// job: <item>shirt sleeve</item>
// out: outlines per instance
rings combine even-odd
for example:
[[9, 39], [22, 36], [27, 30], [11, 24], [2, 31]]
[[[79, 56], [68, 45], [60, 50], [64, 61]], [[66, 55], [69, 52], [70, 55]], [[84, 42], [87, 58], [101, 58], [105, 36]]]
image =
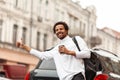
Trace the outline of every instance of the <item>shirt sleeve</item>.
[[78, 45], [80, 49], [80, 52], [79, 50], [74, 52], [76, 53], [76, 58], [90, 58], [91, 55], [90, 50], [90, 48], [89, 50], [86, 43], [81, 37], [77, 36], [76, 37], [76, 38]]
[[54, 52], [53, 51], [49, 51], [41, 52], [37, 50], [33, 49], [30, 50], [30, 54], [31, 54], [41, 59], [41, 60], [45, 59], [45, 60], [53, 58], [52, 52], [53, 54]]

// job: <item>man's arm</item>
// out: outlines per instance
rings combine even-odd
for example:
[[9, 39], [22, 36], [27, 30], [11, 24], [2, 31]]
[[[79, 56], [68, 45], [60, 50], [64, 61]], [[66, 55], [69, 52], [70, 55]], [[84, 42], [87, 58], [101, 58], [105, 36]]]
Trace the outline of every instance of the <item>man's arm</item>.
[[63, 46], [63, 45], [59, 47], [59, 52], [62, 54], [66, 54], [74, 56], [78, 58], [90, 58], [90, 50], [89, 49], [87, 50], [75, 51], [68, 50], [65, 46]]
[[[88, 49], [88, 47], [86, 43], [80, 36], [76, 36], [76, 40], [79, 48], [80, 48], [80, 52], [79, 50], [77, 51], [75, 51], [77, 59], [78, 58], [90, 58], [91, 54], [90, 49]], [[77, 46], [76, 45], [76, 47], [77, 47]]]
[[24, 49], [30, 53], [31, 54], [43, 60], [44, 59], [48, 59], [53, 58], [52, 53], [55, 53], [52, 51], [47, 51], [43, 52], [33, 49], [30, 47], [24, 44], [23, 44], [22, 40], [18, 41], [16, 43], [17, 48], [18, 47]]
[[[90, 58], [91, 54], [90, 55], [90, 51], [87, 46], [84, 40], [82, 39], [78, 36], [77, 38], [78, 46], [79, 46], [81, 50], [79, 52], [79, 50], [77, 51], [73, 51], [69, 50], [63, 45], [59, 46], [59, 52], [62, 54], [66, 54], [75, 56], [77, 58]], [[77, 46], [76, 45], [76, 47], [77, 47]]]
[[24, 44], [23, 44], [22, 40], [18, 41], [17, 40], [16, 45], [17, 47], [22, 48], [29, 52], [30, 52], [31, 48], [28, 46]]

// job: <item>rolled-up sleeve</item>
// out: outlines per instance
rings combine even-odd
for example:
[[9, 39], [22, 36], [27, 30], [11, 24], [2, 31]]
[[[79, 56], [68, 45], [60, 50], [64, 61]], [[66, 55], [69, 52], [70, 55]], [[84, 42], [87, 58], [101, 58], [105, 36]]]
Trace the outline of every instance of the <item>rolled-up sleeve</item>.
[[88, 49], [86, 42], [81, 38], [78, 36], [76, 36], [76, 38], [78, 45], [80, 49], [80, 51], [78, 50], [79, 51], [75, 51], [76, 55], [76, 58], [90, 58], [91, 54], [90, 49]]
[[33, 49], [30, 50], [30, 54], [31, 54], [41, 59], [41, 60], [46, 59], [46, 60], [49, 59], [53, 58], [52, 51], [49, 51], [41, 52], [37, 50]]
[[85, 50], [87, 51], [84, 50], [82, 51], [75, 51], [76, 53], [76, 58], [90, 58], [91, 54], [89, 50]]

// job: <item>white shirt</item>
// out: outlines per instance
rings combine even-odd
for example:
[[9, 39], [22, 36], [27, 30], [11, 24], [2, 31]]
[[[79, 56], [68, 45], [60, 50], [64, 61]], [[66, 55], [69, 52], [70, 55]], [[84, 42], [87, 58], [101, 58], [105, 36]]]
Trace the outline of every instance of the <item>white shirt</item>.
[[[53, 58], [56, 65], [56, 69], [59, 77], [60, 79], [61, 80], [71, 80], [75, 74], [80, 73], [80, 72], [84, 73], [84, 63], [82, 58], [90, 58], [90, 50], [88, 49], [86, 44], [84, 40], [78, 36], [76, 36], [77, 41], [81, 50], [82, 51], [78, 51], [78, 50], [75, 44], [72, 39], [73, 38], [71, 38], [68, 36], [67, 35], [64, 39], [60, 40], [60, 43], [51, 50], [49, 51], [41, 52], [34, 49], [31, 49], [30, 53], [38, 57], [43, 60], [44, 59], [49, 59]], [[64, 45], [68, 50], [74, 51], [76, 52], [76, 56], [69, 55], [65, 54], [60, 54], [58, 50], [58, 48], [60, 45]]]

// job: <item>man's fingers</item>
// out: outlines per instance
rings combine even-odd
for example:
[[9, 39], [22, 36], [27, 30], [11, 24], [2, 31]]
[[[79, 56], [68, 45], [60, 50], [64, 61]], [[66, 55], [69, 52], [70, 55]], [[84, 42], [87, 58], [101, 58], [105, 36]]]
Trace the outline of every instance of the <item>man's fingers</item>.
[[23, 44], [23, 39], [22, 38], [20, 39], [16, 42], [16, 46], [19, 47]]
[[60, 45], [59, 47], [59, 51], [62, 55], [65, 51], [65, 46], [64, 45]]

